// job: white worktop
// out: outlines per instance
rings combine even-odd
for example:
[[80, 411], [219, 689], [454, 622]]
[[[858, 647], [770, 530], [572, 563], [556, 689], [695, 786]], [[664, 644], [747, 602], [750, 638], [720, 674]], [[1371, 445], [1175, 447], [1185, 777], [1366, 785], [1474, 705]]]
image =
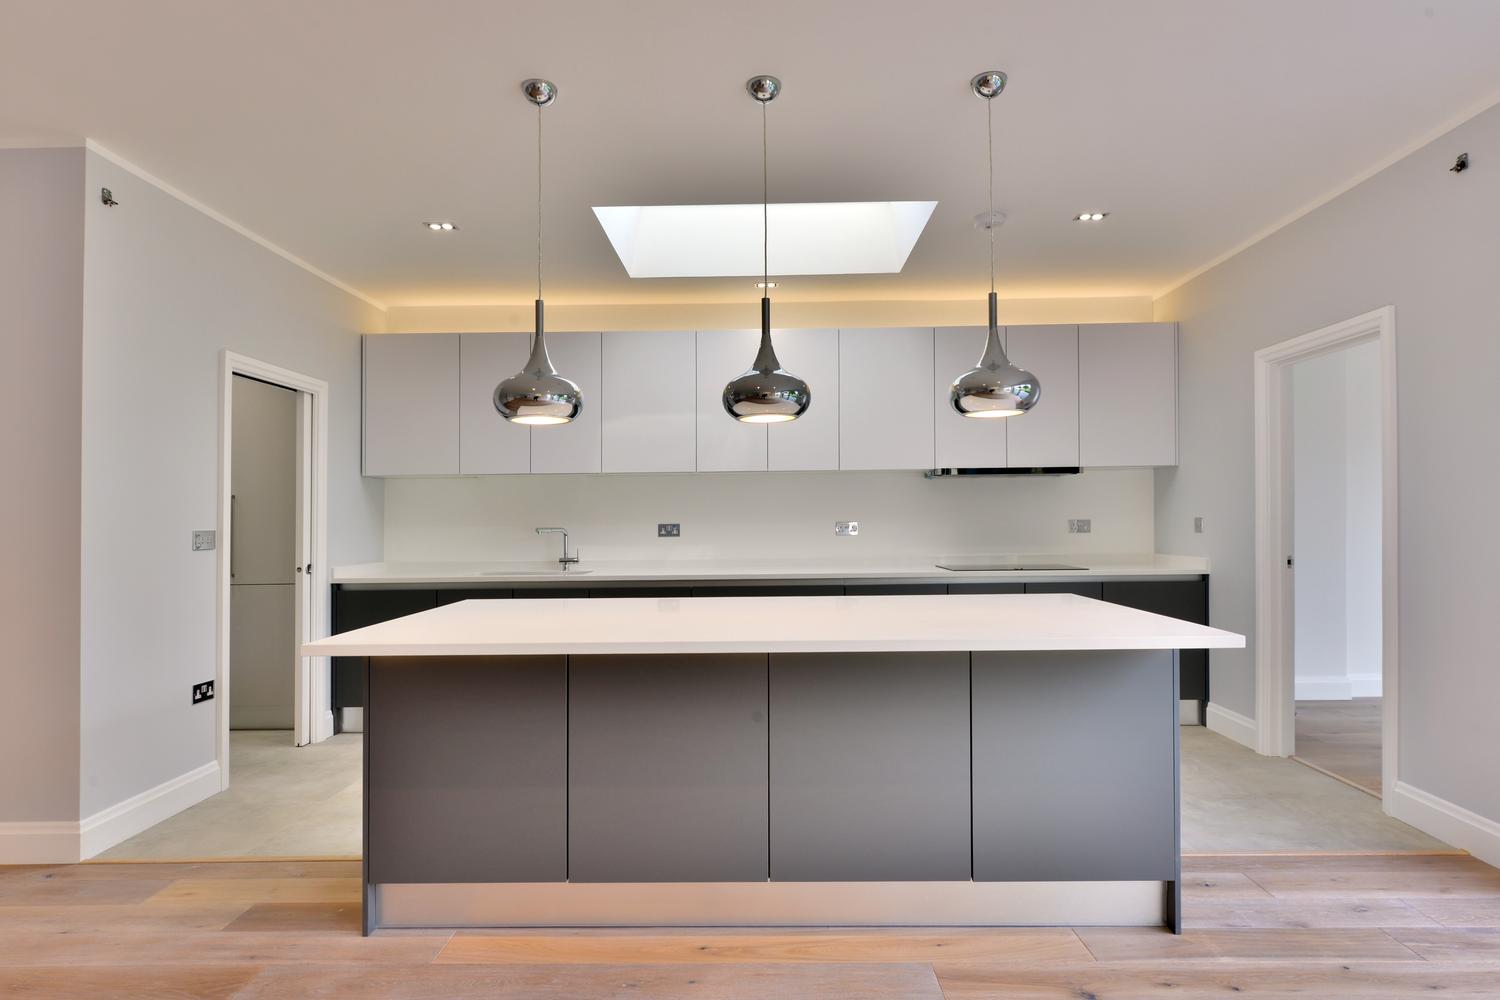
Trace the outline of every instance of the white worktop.
[[965, 595], [702, 598], [573, 598], [530, 601], [467, 600], [304, 644], [302, 654], [312, 656], [442, 656], [670, 653], [1067, 650], [1243, 648], [1244, 636], [1070, 594]]
[[[996, 555], [968, 554], [961, 556], [902, 556], [874, 559], [759, 560], [727, 559], [608, 561], [585, 560], [566, 572], [559, 572], [557, 562], [381, 562], [335, 567], [331, 582], [339, 584], [374, 585], [584, 582], [834, 580], [925, 582], [1019, 582], [1089, 578], [1186, 577], [1208, 574], [1208, 561], [1200, 557], [1160, 555], [1086, 555], [1082, 554]], [[936, 568], [939, 562], [954, 564], [996, 563], [1014, 566], [1041, 562], [1086, 567], [1078, 570], [1016, 571], [953, 571]]]

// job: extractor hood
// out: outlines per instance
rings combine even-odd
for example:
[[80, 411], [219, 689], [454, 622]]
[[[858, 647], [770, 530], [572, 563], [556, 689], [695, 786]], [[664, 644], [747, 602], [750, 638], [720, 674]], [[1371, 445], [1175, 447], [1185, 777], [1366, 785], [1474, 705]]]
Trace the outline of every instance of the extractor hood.
[[922, 472], [927, 479], [945, 478], [987, 476], [1056, 476], [1077, 474], [1081, 471], [1079, 467], [1004, 467], [1002, 468], [936, 468]]

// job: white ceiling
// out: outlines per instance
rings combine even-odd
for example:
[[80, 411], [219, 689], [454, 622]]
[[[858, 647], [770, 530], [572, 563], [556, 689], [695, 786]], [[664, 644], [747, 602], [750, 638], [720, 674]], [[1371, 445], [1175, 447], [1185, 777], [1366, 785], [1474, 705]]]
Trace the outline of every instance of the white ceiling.
[[[597, 205], [745, 203], [759, 197], [759, 110], [742, 89], [750, 74], [776, 73], [786, 88], [769, 110], [771, 199], [781, 202], [937, 199], [940, 203], [901, 274], [790, 278], [775, 293], [779, 299], [951, 299], [987, 289], [985, 237], [972, 223], [984, 206], [984, 106], [966, 90], [972, 73], [996, 66], [1012, 77], [995, 110], [1001, 289], [1007, 297], [1151, 294], [1500, 96], [1500, 4], [1491, 0], [1021, 0], [1017, 2], [724, 0], [520, 3], [491, 0], [131, 0], [0, 0], [0, 146], [94, 141], [383, 304], [527, 302], [534, 294], [534, 110], [517, 91], [522, 77], [548, 76], [561, 90], [547, 122], [548, 299], [557, 302], [723, 301], [759, 295], [748, 279], [629, 279], [589, 207]], [[452, 218], [460, 231], [437, 236], [421, 222]], [[1070, 222], [1083, 209], [1111, 212], [1099, 225]]]

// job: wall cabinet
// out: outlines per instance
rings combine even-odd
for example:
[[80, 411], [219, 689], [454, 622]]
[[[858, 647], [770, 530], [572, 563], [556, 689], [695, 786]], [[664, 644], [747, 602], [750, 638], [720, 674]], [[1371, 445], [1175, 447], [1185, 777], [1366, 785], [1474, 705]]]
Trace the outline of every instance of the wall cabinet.
[[773, 330], [774, 345], [783, 368], [803, 379], [810, 387], [812, 399], [808, 410], [797, 421], [768, 425], [768, 468], [773, 471], [808, 471], [835, 470], [839, 468], [840, 395], [839, 374], [839, 331], [834, 329]]
[[547, 335], [549, 355], [558, 371], [577, 383], [583, 389], [584, 401], [580, 415], [568, 424], [531, 428], [531, 473], [599, 473], [602, 467], [603, 403], [601, 397], [602, 339], [600, 332], [564, 332]]
[[690, 472], [696, 470], [697, 381], [695, 332], [691, 331], [630, 331], [609, 333], [603, 340], [603, 365], [600, 383], [603, 399], [603, 471], [610, 473], [655, 472]]
[[696, 471], [764, 471], [767, 467], [767, 424], [741, 423], [729, 417], [722, 405], [723, 390], [727, 382], [748, 370], [756, 355], [760, 335], [758, 330], [721, 330], [717, 331], [698, 331], [696, 337]]
[[363, 336], [363, 474], [368, 476], [451, 475], [459, 473], [459, 407], [460, 339], [457, 334]]
[[933, 408], [924, 399], [933, 381], [933, 330], [929, 328], [840, 329], [839, 333], [840, 468], [846, 470], [925, 469], [934, 466]]
[[505, 420], [494, 407], [492, 394], [500, 381], [520, 371], [528, 358], [531, 335], [504, 333], [500, 334], [464, 334], [460, 336], [460, 374], [459, 473], [465, 475], [524, 473], [531, 471], [531, 428]]
[[1080, 465], [1093, 467], [1168, 466], [1177, 464], [1177, 334], [1175, 324], [1164, 323], [1084, 325], [1079, 327], [1079, 415]]
[[493, 385], [522, 366], [529, 351], [530, 334], [444, 334], [378, 335], [365, 338], [364, 405], [364, 474], [372, 476], [538, 473], [847, 470], [1164, 466], [1177, 464], [1176, 328], [1174, 323], [1011, 326], [1002, 332], [1009, 354], [1043, 381], [1041, 404], [1022, 417], [998, 421], [968, 420], [953, 412], [946, 396], [952, 379], [975, 364], [984, 346], [984, 327], [779, 330], [773, 334], [782, 365], [808, 382], [814, 396], [809, 410], [797, 421], [768, 425], [741, 425], [722, 411], [723, 384], [748, 368], [758, 348], [758, 330], [550, 333], [547, 343], [557, 368], [584, 388], [585, 406], [569, 425], [528, 429], [504, 423], [493, 411]]

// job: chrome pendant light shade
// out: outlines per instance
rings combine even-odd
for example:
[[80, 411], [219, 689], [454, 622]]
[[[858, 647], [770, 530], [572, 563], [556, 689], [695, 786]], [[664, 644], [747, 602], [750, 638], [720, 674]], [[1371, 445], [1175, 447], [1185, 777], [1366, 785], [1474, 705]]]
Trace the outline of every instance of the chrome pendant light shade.
[[536, 329], [531, 354], [522, 372], [501, 381], [494, 391], [493, 399], [496, 410], [509, 421], [518, 424], [540, 426], [568, 423], [578, 416], [583, 406], [582, 392], [577, 384], [559, 374], [550, 360], [544, 338], [544, 302], [540, 298], [536, 302]]
[[[806, 412], [811, 402], [811, 392], [806, 382], [781, 368], [773, 347], [771, 333], [770, 298], [764, 294], [761, 300], [761, 334], [758, 352], [751, 369], [733, 379], [725, 386], [722, 396], [723, 407], [732, 418], [747, 423], [777, 423], [795, 420]], [[763, 174], [763, 288], [769, 289], [768, 258], [768, 177], [766, 151], [766, 105], [780, 93], [781, 83], [777, 77], [762, 75], [751, 78], [746, 85], [747, 92], [762, 107]]]
[[997, 320], [997, 295], [995, 289], [994, 232], [998, 225], [993, 196], [993, 167], [992, 100], [1003, 92], [1008, 78], [1002, 71], [991, 70], [980, 73], [971, 79], [970, 88], [976, 96], [986, 101], [987, 122], [989, 141], [989, 215], [985, 218], [989, 232], [991, 289], [988, 296], [988, 328], [984, 350], [977, 366], [957, 377], [950, 386], [950, 402], [955, 411], [966, 418], [995, 419], [1019, 415], [1032, 409], [1040, 399], [1040, 383], [1034, 374], [1013, 364], [1008, 358], [1000, 339]]
[[544, 303], [542, 296], [542, 155], [541, 110], [556, 101], [557, 89], [549, 80], [529, 79], [522, 83], [523, 94], [538, 110], [537, 213], [537, 295], [535, 302], [535, 329], [530, 356], [522, 371], [501, 381], [494, 390], [493, 403], [500, 415], [512, 423], [534, 426], [566, 424], [578, 416], [583, 407], [583, 395], [579, 386], [558, 373], [551, 361], [545, 341]]

